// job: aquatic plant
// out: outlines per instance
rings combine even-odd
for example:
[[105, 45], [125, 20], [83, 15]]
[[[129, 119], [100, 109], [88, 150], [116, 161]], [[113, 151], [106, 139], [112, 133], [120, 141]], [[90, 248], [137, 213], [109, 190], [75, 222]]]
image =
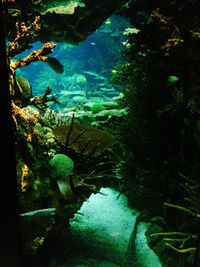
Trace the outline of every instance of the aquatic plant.
[[180, 262], [186, 261], [188, 266], [193, 266], [194, 258], [198, 256], [199, 243], [199, 233], [200, 229], [199, 225], [200, 213], [200, 203], [199, 190], [200, 186], [199, 181], [194, 180], [183, 174], [179, 172], [180, 181], [180, 185], [184, 191], [184, 195], [183, 199], [176, 203], [169, 202], [165, 202], [164, 205], [166, 209], [166, 213], [169, 214], [168, 211], [174, 209], [175, 215], [179, 217], [179, 221], [182, 221], [173, 230], [167, 227], [167, 231], [159, 232], [156, 231], [148, 233], [150, 240], [153, 239], [155, 240], [151, 242], [156, 242], [155, 239], [153, 238], [162, 238], [159, 242], [164, 244], [166, 248], [177, 255], [177, 259], [179, 258]]

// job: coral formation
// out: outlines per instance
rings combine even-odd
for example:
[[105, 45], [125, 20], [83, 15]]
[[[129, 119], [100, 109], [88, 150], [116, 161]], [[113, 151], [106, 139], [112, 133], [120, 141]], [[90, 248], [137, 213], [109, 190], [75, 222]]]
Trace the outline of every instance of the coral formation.
[[[4, 3], [7, 23], [6, 24], [6, 30], [8, 38], [13, 38], [13, 33], [15, 30], [14, 24], [15, 22], [24, 18], [28, 21], [32, 20], [34, 16], [39, 15], [41, 18], [41, 26], [39, 34], [33, 39], [43, 41], [53, 40], [56, 41], [65, 41], [75, 43], [82, 41], [93, 32], [111, 15], [117, 10], [118, 10], [123, 2], [122, 0], [115, 1], [107, 0], [103, 2], [99, 2], [96, 6], [92, 0], [78, 1], [79, 0], [69, 1], [31, 1], [27, 4], [25, 0], [23, 0], [19, 3], [15, 2], [10, 3], [6, 1]], [[93, 17], [93, 21], [89, 19]]]
[[62, 145], [66, 145], [66, 138], [68, 134], [70, 134], [68, 142], [68, 147], [69, 147], [74, 150], [78, 153], [82, 153], [85, 155], [89, 155], [91, 154], [95, 156], [102, 153], [107, 149], [111, 147], [115, 142], [114, 137], [110, 134], [100, 129], [87, 125], [85, 125], [79, 122], [74, 122], [70, 133], [70, 128], [71, 124], [60, 125], [56, 126], [53, 130], [53, 132], [56, 137]]
[[50, 159], [49, 163], [51, 167], [51, 176], [55, 178], [56, 179], [63, 179], [67, 176], [71, 174], [72, 174], [74, 168], [74, 164], [72, 160], [67, 156], [63, 154], [56, 154]]

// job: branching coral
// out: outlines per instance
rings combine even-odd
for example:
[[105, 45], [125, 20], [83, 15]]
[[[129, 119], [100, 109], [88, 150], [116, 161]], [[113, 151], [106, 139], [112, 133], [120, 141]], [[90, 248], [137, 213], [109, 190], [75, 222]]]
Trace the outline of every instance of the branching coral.
[[165, 56], [169, 56], [172, 49], [178, 46], [184, 42], [184, 41], [180, 35], [178, 36], [176, 36], [168, 39], [166, 44], [163, 45], [162, 48], [164, 50], [165, 54]]
[[157, 21], [160, 25], [160, 26], [163, 30], [168, 31], [170, 30], [169, 18], [168, 18], [162, 14], [161, 15], [160, 10], [161, 9], [157, 8], [156, 9], [152, 11], [150, 15], [151, 15], [151, 17]]
[[[42, 48], [31, 52], [29, 55], [22, 59], [16, 60], [17, 61], [12, 60], [13, 57], [21, 52], [25, 49], [30, 47], [30, 43], [33, 41], [35, 36], [40, 28], [39, 21], [39, 17], [37, 16], [32, 24], [28, 26], [23, 21], [22, 23], [16, 22], [16, 36], [13, 41], [8, 43], [8, 49], [7, 54], [9, 62], [8, 66], [9, 68], [9, 80], [10, 92], [12, 99], [12, 105], [13, 117], [16, 124], [17, 124], [17, 119], [20, 119], [26, 123], [26, 125], [30, 124], [28, 118], [23, 112], [17, 105], [14, 98], [15, 94], [15, 86], [16, 80], [15, 75], [16, 69], [25, 66], [27, 66], [33, 62], [40, 60], [46, 60], [49, 53], [52, 53], [56, 45], [52, 43], [48, 43], [44, 44]], [[46, 100], [47, 95], [44, 96], [43, 100]]]
[[59, 104], [59, 102], [55, 96], [50, 96], [50, 95], [52, 91], [52, 89], [48, 87], [45, 92], [43, 96], [35, 96], [30, 102], [30, 104], [36, 107], [40, 110], [44, 111], [46, 110], [48, 106], [47, 107], [47, 102], [53, 101], [54, 102], [58, 104]]
[[11, 58], [16, 55], [20, 53], [30, 46], [30, 43], [33, 42], [34, 39], [40, 29], [40, 17], [38, 16], [36, 16], [34, 21], [28, 27], [23, 21], [22, 23], [16, 22], [16, 34], [15, 39], [11, 42], [8, 43], [8, 56]]
[[15, 73], [16, 69], [21, 67], [26, 66], [33, 62], [40, 60], [46, 61], [45, 60], [47, 59], [47, 55], [52, 52], [56, 45], [52, 43], [48, 43], [44, 44], [42, 48], [34, 51], [30, 53], [31, 54], [25, 57], [25, 58], [14, 61], [12, 59], [13, 57], [28, 48], [30, 48], [30, 43], [34, 41], [35, 36], [37, 35], [40, 28], [40, 20], [39, 16], [36, 16], [33, 22], [29, 25], [27, 25], [23, 22], [21, 23], [17, 22], [16, 25], [16, 35], [13, 41], [8, 43], [8, 50], [7, 52], [9, 72], [9, 77], [10, 91], [12, 96], [14, 95], [14, 91]]
[[26, 66], [33, 62], [34, 62], [39, 60], [44, 61], [48, 58], [47, 57], [48, 54], [53, 52], [53, 47], [54, 49], [56, 45], [52, 43], [45, 43], [42, 48], [38, 50], [33, 51], [31, 54], [24, 58], [23, 59], [11, 62], [10, 67], [11, 65], [12, 70], [16, 70], [18, 68]]
[[166, 32], [168, 36], [167, 42], [161, 46], [162, 47], [160, 48], [164, 50], [165, 56], [169, 56], [171, 52], [172, 49], [172, 52], [174, 48], [180, 45], [184, 42], [183, 38], [180, 33], [180, 31], [177, 25], [176, 25], [171, 17], [164, 16], [161, 12], [159, 8], [156, 8], [158, 9], [152, 11], [151, 16], [154, 20], [158, 23], [161, 30], [162, 31]]
[[12, 112], [14, 121], [17, 126], [17, 122], [16, 118], [18, 117], [27, 124], [29, 124], [29, 119], [23, 112], [20, 107], [17, 106], [14, 102], [13, 100], [12, 103]]

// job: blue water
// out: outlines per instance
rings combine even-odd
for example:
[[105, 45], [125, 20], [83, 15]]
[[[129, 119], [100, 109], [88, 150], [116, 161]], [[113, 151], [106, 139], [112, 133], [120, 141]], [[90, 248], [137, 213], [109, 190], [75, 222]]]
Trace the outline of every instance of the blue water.
[[[47, 87], [51, 88], [53, 93], [57, 96], [64, 90], [68, 91], [85, 90], [90, 94], [101, 87], [105, 88], [109, 86], [108, 83], [112, 68], [119, 62], [124, 60], [123, 50], [124, 48], [123, 42], [127, 39], [123, 34], [125, 28], [130, 27], [129, 23], [125, 18], [115, 15], [107, 19], [99, 29], [98, 29], [85, 40], [77, 45], [73, 45], [68, 43], [58, 43], [54, 42], [56, 45], [52, 54], [48, 55], [57, 58], [64, 67], [64, 72], [61, 74], [55, 72], [47, 63], [40, 61], [32, 63], [28, 66], [23, 67], [17, 70], [17, 75], [22, 76], [28, 79], [32, 87], [33, 92], [33, 96], [38, 95], [42, 95]], [[33, 49], [25, 51], [16, 57], [21, 58], [27, 55], [33, 50], [41, 48], [43, 44], [40, 42], [32, 43]]]

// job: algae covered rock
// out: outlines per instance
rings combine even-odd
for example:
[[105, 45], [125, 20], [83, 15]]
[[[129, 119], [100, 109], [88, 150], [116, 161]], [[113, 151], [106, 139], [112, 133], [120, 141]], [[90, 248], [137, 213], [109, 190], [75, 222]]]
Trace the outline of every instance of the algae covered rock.
[[91, 106], [91, 110], [93, 114], [95, 114], [105, 109], [105, 107], [100, 103], [95, 103]]
[[40, 16], [41, 26], [36, 36], [34, 41], [41, 41], [43, 42], [51, 40], [61, 42], [66, 42], [76, 44], [84, 40], [93, 32], [109, 17], [115, 12], [120, 9], [123, 4], [123, 0], [112, 1], [112, 0], [97, 1], [91, 0], [50, 0], [34, 0], [30, 1], [23, 0], [19, 1], [4, 1], [6, 16], [5, 30], [8, 37], [8, 39], [13, 39], [15, 32], [15, 25], [17, 21], [33, 21], [35, 16]]
[[51, 173], [52, 177], [55, 177], [56, 179], [60, 179], [64, 178], [73, 172], [74, 167], [74, 163], [71, 158], [63, 154], [56, 154], [50, 159], [49, 163], [51, 167]]

